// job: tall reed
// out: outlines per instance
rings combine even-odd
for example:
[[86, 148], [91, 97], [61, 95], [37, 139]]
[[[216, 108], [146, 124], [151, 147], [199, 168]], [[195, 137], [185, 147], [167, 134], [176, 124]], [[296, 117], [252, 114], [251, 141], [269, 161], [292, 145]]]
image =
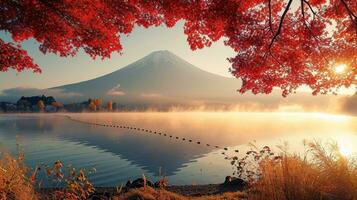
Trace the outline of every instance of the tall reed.
[[251, 200], [338, 200], [357, 200], [357, 168], [356, 161], [352, 158], [346, 158], [339, 152], [336, 144], [327, 144], [323, 145], [318, 142], [306, 142], [307, 149], [303, 156], [282, 150], [278, 157], [266, 157], [259, 161], [259, 169], [260, 177], [251, 183], [251, 187], [248, 195]]

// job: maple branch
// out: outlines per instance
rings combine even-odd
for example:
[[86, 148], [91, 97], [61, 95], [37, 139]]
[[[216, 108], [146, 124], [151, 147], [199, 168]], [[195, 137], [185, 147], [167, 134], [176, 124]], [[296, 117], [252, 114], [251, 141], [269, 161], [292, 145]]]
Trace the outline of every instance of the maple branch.
[[[308, 24], [307, 23], [309, 22], [306, 22], [305, 17], [304, 2], [306, 2], [305, 0], [301, 0], [301, 9], [303, 20], [303, 22], [305, 26], [308, 30], [313, 38], [314, 38], [317, 45], [317, 48], [321, 54], [322, 51], [320, 45], [320, 41], [315, 35]], [[326, 62], [328, 62], [327, 58], [325, 56], [323, 57]], [[311, 6], [310, 9], [312, 9]]]
[[341, 1], [348, 12], [350, 16], [354, 16], [352, 17], [356, 18], [356, 16], [351, 10], [348, 6], [348, 4], [344, 1], [346, 0], [339, 0]]
[[315, 19], [315, 17], [317, 17], [321, 19], [322, 20], [324, 20], [324, 18], [317, 13], [313, 8], [311, 4], [306, 0], [300, 0], [303, 1], [307, 6], [308, 4], [309, 9], [313, 15], [313, 19]]
[[276, 61], [280, 66], [285, 67], [287, 67], [279, 61], [273, 54], [270, 49], [269, 52], [269, 53], [275, 62]]
[[304, 4], [304, 2], [305, 1], [301, 0], [301, 9], [303, 20], [304, 23], [307, 28], [307, 26], [305, 18]]
[[348, 13], [351, 20], [355, 27], [356, 35], [357, 33], [357, 18], [356, 16], [349, 7], [345, 0], [340, 0], [344, 6]]
[[268, 0], [269, 14], [269, 26], [272, 33], [274, 32], [272, 26], [272, 11], [271, 4], [271, 0]]
[[[304, 6], [304, 2], [307, 3], [305, 0], [301, 0], [301, 9], [303, 20], [303, 22], [306, 28], [308, 29], [310, 33], [316, 41], [317, 43], [318, 45], [319, 43], [319, 40], [318, 39], [313, 32], [307, 23], [305, 19], [305, 13]], [[316, 15], [313, 10], [312, 11], [314, 15]], [[312, 9], [311, 6], [310, 7], [309, 5], [310, 9]], [[319, 49], [319, 44], [318, 46]]]
[[293, 0], [289, 0], [288, 4], [284, 11], [280, 20], [279, 26], [277, 31], [274, 35], [269, 45], [269, 49], [271, 49], [275, 40], [276, 40], [278, 36], [281, 32], [282, 27], [283, 25], [284, 19], [287, 13], [290, 8], [291, 4], [292, 4]]
[[[301, 10], [303, 18], [303, 22], [306, 28], [307, 28], [311, 35], [314, 39], [317, 45], [317, 49], [318, 49], [320, 53], [322, 52], [320, 44], [320, 42], [319, 38], [315, 35], [311, 29], [310, 24], [310, 23], [306, 21], [305, 18], [305, 14], [304, 3], [308, 5], [309, 8], [313, 15], [313, 20], [315, 19], [315, 15], [316, 16], [323, 20], [323, 18], [314, 11], [310, 3], [306, 0], [301, 0]], [[327, 63], [328, 61], [328, 60], [324, 55], [323, 58]], [[307, 24], [309, 23], [309, 25]]]
[[60, 16], [63, 20], [67, 21], [70, 25], [76, 28], [78, 28], [84, 30], [84, 32], [89, 33], [89, 31], [78, 22], [79, 21], [74, 20], [72, 16], [68, 15], [57, 8], [51, 4], [51, 1], [43, 0], [39, 0], [41, 3], [50, 9], [55, 13]]
[[306, 3], [308, 6], [310, 10], [313, 14], [313, 15], [317, 16], [317, 14], [313, 9], [310, 3], [306, 0], [302, 0], [302, 2]]

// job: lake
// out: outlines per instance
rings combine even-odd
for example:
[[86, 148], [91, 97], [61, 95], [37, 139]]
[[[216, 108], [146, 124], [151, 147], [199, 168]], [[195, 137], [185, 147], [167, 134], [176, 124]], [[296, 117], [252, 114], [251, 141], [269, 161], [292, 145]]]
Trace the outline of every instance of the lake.
[[97, 169], [95, 174], [90, 175], [90, 179], [94, 182], [95, 186], [119, 186], [128, 180], [140, 177], [144, 174], [150, 179], [156, 181], [159, 173], [164, 174], [172, 185], [222, 183], [226, 175], [231, 175], [233, 171], [228, 161], [224, 159], [222, 152], [248, 151], [250, 141], [259, 146], [269, 145], [274, 146], [287, 142], [291, 151], [303, 152], [303, 140], [336, 141], [340, 146], [341, 152], [347, 156], [357, 153], [357, 118], [344, 116], [316, 113], [242, 113], [228, 112], [224, 113], [192, 112], [149, 113], [106, 113], [66, 114], [6, 114], [0, 115], [0, 149], [16, 153], [16, 143], [19, 143], [25, 154], [26, 163], [33, 168], [42, 163], [52, 164], [55, 160], [61, 160], [65, 165], [70, 164], [76, 168]]

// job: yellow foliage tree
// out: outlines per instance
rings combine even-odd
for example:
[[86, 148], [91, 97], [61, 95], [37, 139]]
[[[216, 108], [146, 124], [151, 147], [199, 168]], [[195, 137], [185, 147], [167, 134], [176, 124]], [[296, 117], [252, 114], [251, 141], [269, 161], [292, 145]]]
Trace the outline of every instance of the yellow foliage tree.
[[51, 105], [57, 108], [61, 107], [64, 105], [60, 102], [54, 101], [56, 102], [52, 102]]
[[107, 103], [107, 107], [108, 111], [112, 111], [113, 109], [113, 103], [114, 102], [110, 101]]
[[38, 107], [41, 112], [43, 112], [45, 107], [45, 105], [43, 101], [41, 100], [39, 100], [37, 104]]
[[101, 107], [102, 101], [101, 99], [94, 99], [93, 102], [96, 106], [97, 110], [98, 109]]
[[97, 107], [94, 101], [95, 100], [92, 100], [89, 105], [89, 109], [92, 111], [96, 111], [97, 109]]

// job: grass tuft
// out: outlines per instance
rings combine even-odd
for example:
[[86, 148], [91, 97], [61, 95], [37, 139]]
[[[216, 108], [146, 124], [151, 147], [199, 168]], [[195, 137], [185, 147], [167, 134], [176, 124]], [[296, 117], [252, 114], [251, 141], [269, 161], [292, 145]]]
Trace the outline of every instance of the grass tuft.
[[293, 200], [297, 199], [302, 200], [357, 200], [357, 167], [356, 162], [352, 159], [348, 159], [341, 155], [336, 144], [326, 144], [324, 146], [317, 142], [310, 142], [306, 144], [308, 149], [303, 156], [290, 153], [284, 150], [280, 154], [279, 159], [275, 159], [271, 157], [266, 157], [259, 162], [260, 177], [253, 183], [249, 192], [249, 199], [254, 200]]
[[23, 200], [34, 200], [38, 199], [35, 191], [33, 182], [34, 182], [33, 176], [28, 177], [27, 175], [31, 172], [25, 165], [24, 162], [24, 158], [22, 154], [20, 154], [15, 158], [6, 153], [1, 155], [0, 162], [0, 200], [14, 199]]
[[118, 200], [235, 200], [246, 199], [246, 195], [244, 193], [240, 192], [225, 193], [223, 194], [205, 196], [197, 197], [188, 197], [177, 194], [161, 189], [154, 189], [150, 187], [145, 188], [133, 189], [121, 196], [117, 197]]

